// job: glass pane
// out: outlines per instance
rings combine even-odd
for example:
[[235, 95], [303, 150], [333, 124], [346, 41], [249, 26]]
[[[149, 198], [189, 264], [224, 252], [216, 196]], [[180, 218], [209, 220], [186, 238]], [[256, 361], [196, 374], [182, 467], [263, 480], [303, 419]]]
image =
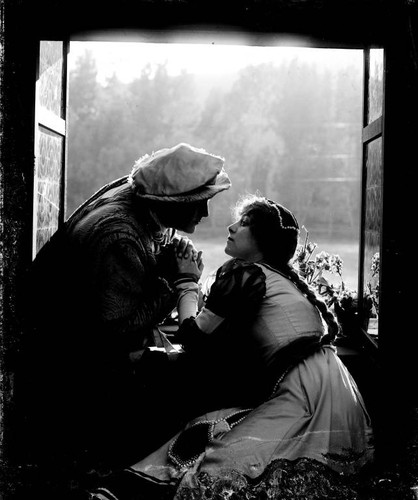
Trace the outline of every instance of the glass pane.
[[371, 49], [370, 52], [369, 73], [368, 92], [368, 104], [367, 123], [369, 124], [381, 116], [383, 109], [383, 82], [384, 60], [384, 53], [383, 49]]
[[37, 179], [37, 201], [36, 252], [46, 243], [58, 227], [61, 192], [61, 174], [64, 142], [64, 138], [61, 136], [40, 128], [39, 133], [39, 151]]
[[62, 84], [64, 63], [63, 54], [63, 42], [51, 41], [40, 41], [40, 48], [39, 77], [39, 101], [42, 106], [62, 118], [63, 116], [63, 97]]
[[366, 154], [366, 185], [365, 208], [365, 244], [364, 267], [364, 292], [372, 298], [372, 316], [369, 325], [369, 333], [373, 333], [377, 334], [379, 278], [378, 269], [378, 263], [380, 246], [382, 211], [382, 139], [378, 138], [367, 145]]

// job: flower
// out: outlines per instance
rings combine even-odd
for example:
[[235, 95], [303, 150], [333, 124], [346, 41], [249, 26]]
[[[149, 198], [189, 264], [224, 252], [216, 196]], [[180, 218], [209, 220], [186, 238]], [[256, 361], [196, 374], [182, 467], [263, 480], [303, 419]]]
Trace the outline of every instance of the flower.
[[371, 270], [371, 276], [374, 277], [379, 276], [380, 268], [380, 256], [379, 252], [376, 252], [373, 256], [371, 263], [370, 272]]
[[371, 261], [370, 270], [370, 278], [366, 286], [369, 294], [372, 301], [373, 306], [377, 316], [379, 315], [379, 285], [380, 263], [380, 255], [377, 251], [373, 256]]
[[[342, 279], [343, 261], [338, 254], [330, 254], [325, 251], [318, 252], [313, 258], [313, 252], [317, 249], [318, 245], [309, 241], [309, 233], [303, 225], [302, 227], [306, 233], [305, 239], [303, 245], [298, 246], [293, 263], [298, 270], [299, 273], [309, 285], [313, 286], [326, 301], [330, 306], [336, 299], [337, 294], [343, 291], [347, 292], [346, 286]], [[336, 275], [340, 278], [341, 284], [337, 287], [329, 282], [324, 276], [325, 272]]]
[[[304, 280], [315, 289], [318, 294], [322, 297], [329, 307], [333, 307], [338, 317], [343, 313], [358, 314], [358, 294], [356, 290], [348, 288], [343, 278], [343, 261], [338, 254], [331, 254], [325, 251], [321, 251], [314, 256], [313, 254], [319, 245], [309, 242], [309, 233], [303, 225], [306, 234], [304, 243], [297, 248], [293, 263]], [[363, 307], [365, 311], [370, 311], [372, 303], [368, 293], [363, 300]], [[339, 277], [339, 283], [336, 284], [331, 282], [326, 273]], [[378, 272], [379, 264], [378, 258], [373, 260], [373, 272]]]

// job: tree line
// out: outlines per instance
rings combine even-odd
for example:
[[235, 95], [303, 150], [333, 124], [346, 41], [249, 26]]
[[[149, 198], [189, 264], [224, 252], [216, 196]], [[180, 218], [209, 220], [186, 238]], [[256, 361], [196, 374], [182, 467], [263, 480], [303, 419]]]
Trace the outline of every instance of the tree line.
[[184, 71], [179, 75], [170, 75], [165, 64], [148, 65], [141, 69], [137, 78], [128, 83], [121, 82], [115, 74], [103, 84], [98, 83], [96, 61], [88, 50], [77, 62], [70, 75], [67, 193], [67, 215], [101, 186], [130, 172], [135, 160], [146, 153], [182, 142], [187, 142], [225, 157], [225, 165], [234, 186], [226, 193], [212, 200], [212, 216], [205, 223], [206, 230], [230, 224], [230, 208], [242, 193], [257, 191], [288, 206], [305, 226], [332, 235], [343, 233], [357, 236], [360, 204], [360, 189], [362, 82], [360, 71], [355, 67], [332, 71], [293, 59], [279, 64], [266, 63], [244, 67], [230, 84], [215, 86], [203, 94], [197, 76]]

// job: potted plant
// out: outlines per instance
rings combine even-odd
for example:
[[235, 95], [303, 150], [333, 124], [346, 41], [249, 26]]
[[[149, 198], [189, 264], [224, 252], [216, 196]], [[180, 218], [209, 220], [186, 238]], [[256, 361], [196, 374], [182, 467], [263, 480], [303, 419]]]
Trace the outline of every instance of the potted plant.
[[[295, 266], [302, 277], [309, 285], [314, 287], [319, 294], [325, 301], [329, 307], [332, 307], [342, 328], [343, 336], [350, 335], [354, 330], [360, 326], [367, 331], [369, 320], [376, 295], [372, 295], [370, 288], [362, 299], [362, 310], [359, 309], [358, 291], [352, 289], [347, 286], [343, 278], [343, 261], [338, 254], [331, 254], [325, 251], [318, 252], [314, 255], [318, 245], [309, 241], [309, 232], [303, 227], [306, 233], [303, 244], [299, 245], [296, 251], [294, 262]], [[333, 275], [338, 277], [339, 282], [336, 284], [327, 279], [328, 275]], [[375, 267], [379, 262], [375, 260]]]

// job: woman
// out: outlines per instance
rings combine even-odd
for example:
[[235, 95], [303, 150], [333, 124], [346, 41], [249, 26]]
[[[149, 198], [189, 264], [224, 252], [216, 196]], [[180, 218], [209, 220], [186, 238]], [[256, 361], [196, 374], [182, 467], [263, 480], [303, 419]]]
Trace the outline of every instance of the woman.
[[[212, 366], [228, 381], [230, 373], [242, 375], [244, 390], [240, 386], [240, 376], [233, 377], [218, 409], [193, 419], [186, 428], [156, 452], [120, 474], [110, 477], [96, 493], [96, 498], [185, 498], [188, 490], [192, 498], [204, 497], [202, 492], [220, 479], [233, 477], [237, 481], [245, 477], [256, 479], [277, 459], [293, 460], [304, 457], [318, 461], [339, 472], [350, 473], [356, 472], [373, 457], [372, 434], [369, 418], [355, 383], [337, 355], [333, 343], [338, 332], [338, 326], [332, 313], [290, 266], [298, 241], [299, 227], [294, 215], [286, 208], [265, 198], [253, 196], [244, 200], [239, 207], [239, 219], [231, 225], [225, 251], [233, 258], [220, 268], [203, 309], [197, 313], [197, 285], [185, 278], [176, 284], [182, 291], [179, 303], [180, 339], [186, 351], [202, 360], [202, 352], [211, 351], [211, 339], [222, 331], [222, 352], [231, 345], [238, 346], [238, 354], [233, 356], [230, 350], [227, 363], [224, 357], [214, 358], [216, 351], [211, 352]], [[178, 260], [181, 273], [199, 276], [202, 268], [190, 259]], [[232, 403], [227, 405], [227, 391]], [[200, 379], [201, 371], [193, 376]], [[217, 399], [211, 397], [209, 405]]]

